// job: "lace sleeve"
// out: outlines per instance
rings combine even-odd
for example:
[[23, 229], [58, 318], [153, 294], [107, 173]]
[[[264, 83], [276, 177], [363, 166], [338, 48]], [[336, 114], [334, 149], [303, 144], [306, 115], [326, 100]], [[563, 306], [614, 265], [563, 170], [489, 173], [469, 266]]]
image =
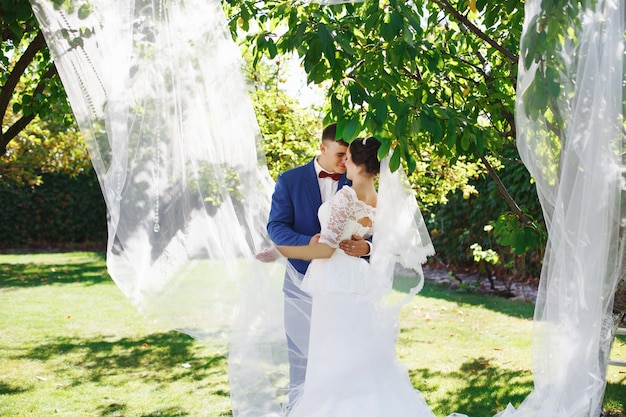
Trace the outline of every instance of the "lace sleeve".
[[348, 187], [344, 187], [334, 195], [330, 203], [328, 221], [322, 224], [321, 236], [319, 242], [328, 244], [335, 249], [341, 240], [346, 223], [349, 219], [354, 217], [355, 203], [356, 196], [353, 190]]

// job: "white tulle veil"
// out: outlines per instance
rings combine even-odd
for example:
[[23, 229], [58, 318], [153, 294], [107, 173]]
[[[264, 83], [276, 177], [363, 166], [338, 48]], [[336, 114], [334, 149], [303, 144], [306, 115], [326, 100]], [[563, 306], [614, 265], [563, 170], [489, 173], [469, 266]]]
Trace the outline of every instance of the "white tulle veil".
[[108, 218], [107, 267], [115, 282], [142, 312], [175, 319], [176, 326], [198, 337], [229, 331], [233, 302], [238, 299], [238, 271], [248, 269], [246, 262], [260, 248], [268, 244], [264, 228], [272, 186], [259, 146], [260, 134], [241, 73], [241, 56], [228, 31], [219, 1], [72, 1], [59, 5], [43, 0], [33, 2], [33, 9], [40, 22], [84, 137], [106, 201]]
[[[606, 380], [606, 366], [612, 338], [612, 317], [613, 295], [623, 270], [624, 185], [623, 170], [624, 136], [623, 97], [624, 75], [624, 0], [596, 0], [571, 3], [576, 13], [572, 21], [580, 20], [580, 25], [572, 24], [556, 50], [544, 54], [541, 62], [528, 59], [541, 44], [536, 37], [544, 18], [539, 0], [530, 0], [525, 3], [526, 13], [521, 48], [516, 113], [519, 152], [535, 180], [549, 234], [535, 313], [533, 341], [535, 390], [516, 410], [508, 409], [505, 416], [576, 417], [600, 415]], [[547, 72], [547, 82], [557, 86], [558, 95], [540, 103], [537, 81]], [[562, 123], [560, 135], [553, 133], [559, 117]], [[561, 17], [567, 12], [559, 10]]]

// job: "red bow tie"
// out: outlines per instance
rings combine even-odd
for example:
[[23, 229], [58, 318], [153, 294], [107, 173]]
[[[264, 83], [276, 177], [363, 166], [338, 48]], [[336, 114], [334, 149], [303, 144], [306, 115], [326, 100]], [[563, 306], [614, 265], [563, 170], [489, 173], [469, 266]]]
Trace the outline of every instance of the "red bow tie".
[[325, 171], [320, 171], [319, 176], [319, 178], [326, 178], [330, 177], [331, 178], [335, 181], [337, 181], [340, 179], [341, 175], [340, 173], [329, 173]]

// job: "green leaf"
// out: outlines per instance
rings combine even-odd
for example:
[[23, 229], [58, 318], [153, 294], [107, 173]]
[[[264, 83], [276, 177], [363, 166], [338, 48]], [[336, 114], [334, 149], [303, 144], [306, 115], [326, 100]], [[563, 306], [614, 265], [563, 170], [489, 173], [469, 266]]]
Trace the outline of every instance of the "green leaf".
[[558, 98], [560, 94], [561, 87], [560, 78], [558, 72], [552, 67], [548, 67], [546, 70], [546, 85], [547, 91], [550, 97], [554, 99]]
[[381, 146], [379, 147], [377, 155], [378, 155], [378, 159], [381, 160], [388, 155], [391, 147], [392, 140], [389, 138], [378, 135], [377, 138], [381, 142]]
[[264, 50], [266, 46], [267, 40], [264, 34], [259, 34], [257, 37], [256, 42], [256, 46], [259, 51], [263, 51]]
[[417, 165], [416, 161], [413, 156], [410, 152], [407, 152], [405, 155], [405, 159], [407, 162], [407, 167], [409, 172], [411, 173], [415, 171], [417, 167]]
[[486, 150], [487, 144], [487, 140], [483, 131], [482, 130], [478, 130], [476, 134], [475, 140], [476, 142], [476, 146], [478, 150], [481, 154], [484, 154]]
[[537, 83], [534, 90], [534, 94], [531, 98], [531, 105], [536, 109], [542, 112], [547, 107], [548, 101], [548, 97], [545, 89], [542, 82], [543, 78], [538, 70], [537, 72], [534, 83]]
[[29, 116], [33, 114], [34, 114], [34, 110], [32, 106], [23, 106], [22, 109], [22, 114], [25, 116]]
[[522, 254], [524, 253], [527, 246], [527, 241], [526, 236], [523, 232], [523, 230], [516, 233], [515, 232], [514, 246], [513, 248], [516, 254]]
[[352, 103], [354, 104], [361, 105], [365, 99], [366, 97], [366, 93], [361, 86], [355, 83], [353, 83], [349, 85], [348, 89], [350, 93], [350, 98]]
[[277, 54], [277, 47], [275, 43], [272, 38], [268, 38], [266, 43], [269, 55], [272, 60]]
[[471, 141], [470, 132], [466, 129], [461, 137], [460, 143], [461, 147], [464, 151], [468, 151], [470, 147]]
[[343, 34], [342, 34], [337, 37], [336, 38], [337, 43], [339, 44], [342, 51], [350, 56], [354, 55], [354, 49], [351, 44], [350, 39], [349, 39]]
[[335, 53], [336, 49], [334, 43], [333, 38], [328, 28], [325, 24], [321, 23], [318, 26], [318, 37], [324, 54], [329, 61], [330, 65], [333, 66], [335, 62]]
[[418, 117], [414, 117], [411, 122], [411, 124], [410, 133], [414, 135], [418, 134], [421, 130], [421, 125], [420, 118]]
[[440, 119], [449, 119], [450, 117], [450, 115], [446, 109], [441, 107], [433, 107], [432, 109], [435, 116]]
[[[374, 30], [377, 30], [380, 26], [379, 22], [380, 20], [380, 13], [374, 13], [370, 14], [365, 23], [364, 27], [366, 32], [368, 33]], [[365, 38], [365, 35], [361, 36]]]
[[457, 140], [457, 134], [458, 136], [456, 129], [451, 129], [449, 126], [445, 134], [443, 139], [446, 146], [447, 146], [452, 149], [456, 144]]
[[406, 132], [408, 125], [408, 115], [406, 114], [398, 117], [395, 124], [394, 129], [395, 134], [398, 136], [404, 135]]
[[383, 24], [380, 30], [380, 33], [384, 40], [388, 42], [392, 42], [399, 34], [403, 26], [403, 21], [402, 17], [398, 12], [393, 11], [390, 16], [389, 22]]
[[414, 40], [413, 39], [413, 35], [410, 29], [408, 24], [404, 23], [402, 34], [403, 34], [403, 39], [406, 43], [406, 44], [410, 46], [414, 46], [415, 44]]
[[409, 148], [408, 143], [406, 136], [398, 136], [397, 139], [398, 139], [399, 146], [402, 151], [405, 155], [409, 152]]
[[334, 117], [337, 120], [341, 119], [345, 110], [344, 107], [341, 102], [337, 97], [333, 95], [330, 100], [331, 104], [331, 113]]
[[85, 4], [80, 7], [78, 11], [78, 15], [79, 19], [83, 20], [87, 18], [91, 15], [92, 11], [92, 6], [89, 4]]
[[360, 122], [358, 116], [354, 116], [349, 120], [347, 121], [344, 127], [343, 131], [343, 135], [342, 137], [344, 141], [349, 142], [353, 140], [357, 135], [360, 131]]
[[311, 41], [308, 51], [305, 56], [304, 61], [304, 67], [306, 72], [309, 73], [314, 66], [319, 63], [322, 57], [322, 46], [318, 39], [316, 38]]
[[307, 78], [311, 82], [318, 84], [323, 82], [326, 78], [327, 68], [326, 64], [322, 59], [311, 68]]
[[389, 163], [390, 169], [393, 173], [394, 172], [399, 168], [400, 164], [401, 157], [401, 152], [400, 147], [395, 147]]
[[386, 120], [387, 116], [387, 104], [385, 100], [381, 99], [376, 103], [375, 110], [375, 117], [377, 121], [381, 124], [384, 124]]
[[372, 132], [378, 132], [380, 129], [381, 124], [378, 123], [375, 118], [371, 113], [367, 113], [364, 124], [364, 127], [367, 131]]
[[402, 15], [396, 11], [393, 11], [390, 17], [390, 19], [389, 23], [392, 28], [394, 37], [398, 35], [402, 29], [404, 25], [404, 23]]

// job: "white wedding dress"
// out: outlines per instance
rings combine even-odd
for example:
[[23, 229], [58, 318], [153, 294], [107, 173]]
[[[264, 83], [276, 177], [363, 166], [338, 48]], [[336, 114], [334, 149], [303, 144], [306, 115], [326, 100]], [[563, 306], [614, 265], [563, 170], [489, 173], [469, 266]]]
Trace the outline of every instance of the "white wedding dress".
[[[412, 386], [406, 369], [398, 363], [395, 352], [396, 330], [396, 315], [390, 308], [387, 312], [382, 304], [379, 280], [372, 274], [367, 260], [346, 255], [337, 245], [341, 240], [350, 238], [352, 234], [358, 234], [367, 238], [372, 235], [372, 223], [375, 217], [375, 209], [358, 200], [353, 188], [343, 187], [331, 200], [320, 207], [319, 216], [322, 229], [320, 241], [338, 249], [330, 258], [313, 260], [302, 284], [304, 290], [311, 294], [313, 301], [312, 308], [308, 363], [303, 393], [287, 416], [292, 417], [428, 417], [435, 416], [425, 403], [420, 393]], [[364, 227], [361, 223], [371, 224]]]

